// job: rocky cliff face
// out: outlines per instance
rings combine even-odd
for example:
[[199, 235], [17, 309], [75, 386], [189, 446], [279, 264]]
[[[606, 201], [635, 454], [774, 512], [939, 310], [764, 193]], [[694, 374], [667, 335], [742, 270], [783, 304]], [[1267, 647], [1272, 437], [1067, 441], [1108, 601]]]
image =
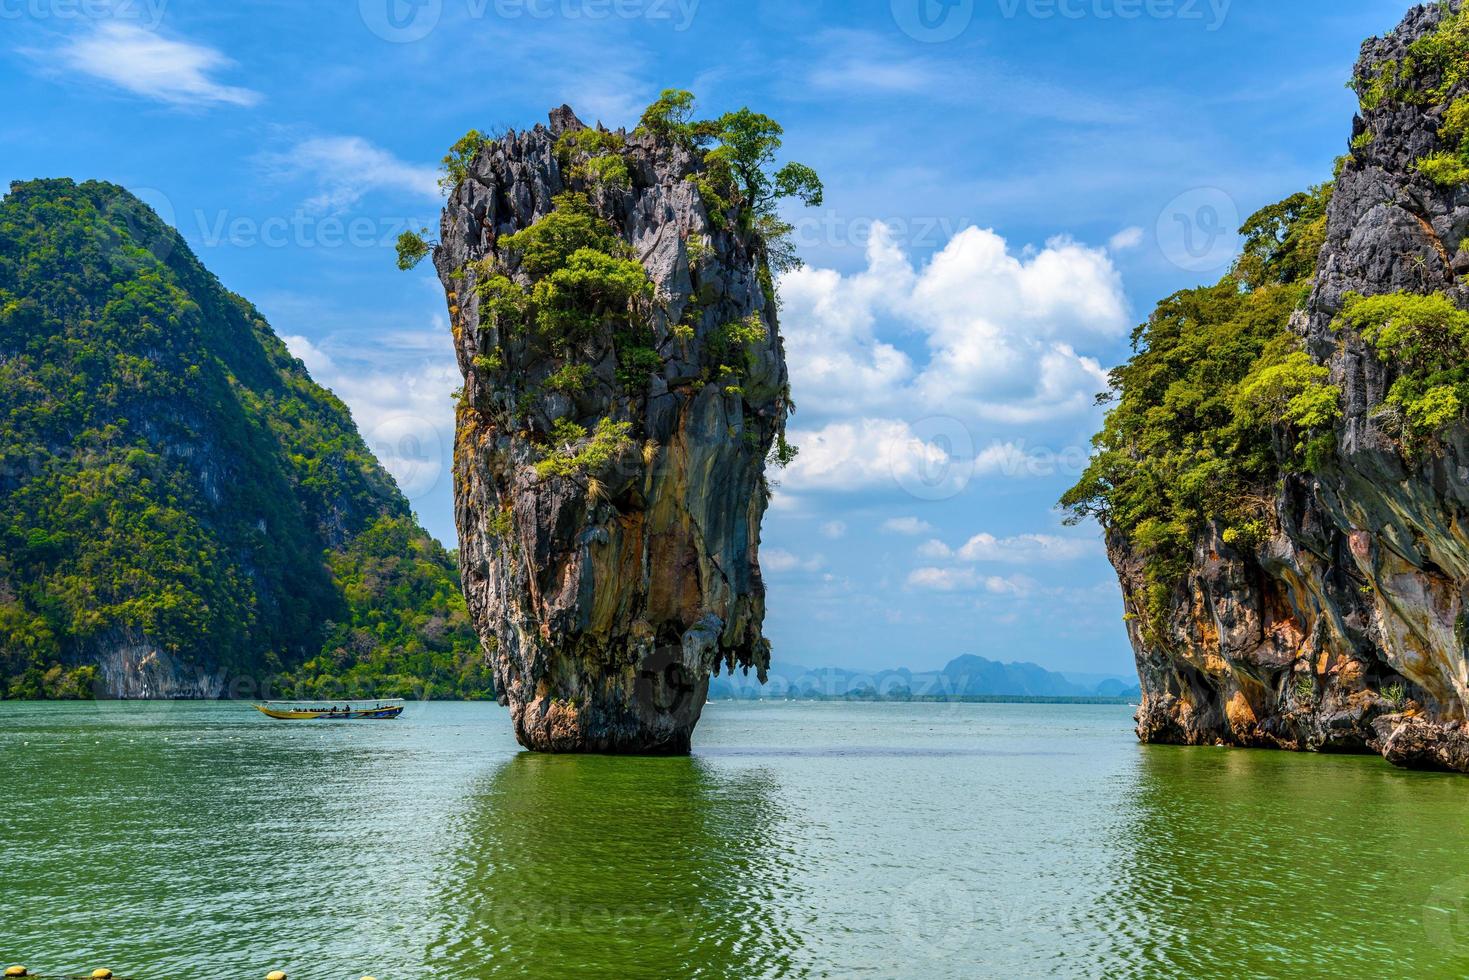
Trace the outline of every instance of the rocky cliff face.
[[[493, 654], [497, 685], [522, 745], [541, 751], [686, 752], [714, 670], [768, 667], [769, 648], [761, 633], [765, 594], [757, 558], [761, 519], [767, 504], [765, 461], [783, 430], [788, 404], [787, 377], [763, 241], [729, 213], [707, 207], [699, 185], [703, 157], [673, 140], [589, 130], [565, 106], [551, 114], [550, 126], [508, 135], [478, 152], [446, 205], [435, 263], [447, 294], [465, 386], [458, 414], [455, 472], [461, 567], [472, 615]], [[580, 234], [596, 246], [567, 256], [555, 250]], [[508, 238], [527, 229], [542, 236], [535, 242]]]
[[1275, 500], [1273, 530], [1259, 546], [1231, 547], [1217, 527], [1197, 538], [1187, 581], [1175, 590], [1165, 623], [1153, 631], [1141, 626], [1147, 585], [1143, 562], [1120, 534], [1109, 535], [1109, 549], [1124, 587], [1143, 690], [1137, 733], [1146, 741], [1229, 744], [1326, 751], [1379, 751], [1396, 764], [1469, 771], [1469, 728], [1466, 723], [1469, 568], [1469, 426], [1455, 422], [1421, 452], [1406, 454], [1383, 406], [1397, 370], [1381, 361], [1359, 335], [1336, 320], [1349, 294], [1442, 293], [1466, 309], [1469, 295], [1459, 279], [1469, 268], [1469, 186], [1439, 184], [1418, 171], [1419, 160], [1450, 147], [1443, 132], [1450, 105], [1469, 88], [1409, 49], [1414, 42], [1432, 36], [1460, 5], [1416, 7], [1393, 34], [1366, 42], [1356, 74], [1364, 105], [1330, 205], [1326, 240], [1309, 304], [1292, 322], [1315, 362], [1326, 366], [1344, 396], [1335, 459], [1319, 474], [1284, 476]]

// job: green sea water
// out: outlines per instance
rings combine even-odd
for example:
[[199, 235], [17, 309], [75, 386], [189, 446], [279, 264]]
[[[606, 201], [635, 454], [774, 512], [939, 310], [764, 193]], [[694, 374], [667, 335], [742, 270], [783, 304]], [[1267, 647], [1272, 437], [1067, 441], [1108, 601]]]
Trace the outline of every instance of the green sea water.
[[1464, 975], [1469, 969], [1469, 778], [1395, 771], [1379, 759], [1137, 746], [1125, 706], [722, 704], [709, 706], [691, 759], [539, 757], [517, 751], [504, 710], [493, 705], [413, 704], [397, 723], [276, 723], [239, 704], [6, 704], [0, 716], [0, 958], [53, 974], [104, 967], [137, 978], [253, 979], [282, 968], [295, 980], [514, 977], [871, 977]]

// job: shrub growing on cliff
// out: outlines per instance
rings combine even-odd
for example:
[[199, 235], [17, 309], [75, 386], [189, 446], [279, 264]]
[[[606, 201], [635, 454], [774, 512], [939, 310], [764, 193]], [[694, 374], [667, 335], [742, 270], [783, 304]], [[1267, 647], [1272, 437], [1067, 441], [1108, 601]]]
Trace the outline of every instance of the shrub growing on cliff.
[[529, 227], [500, 240], [503, 251], [518, 255], [521, 268], [533, 281], [529, 292], [499, 271], [482, 270], [481, 296], [490, 300], [489, 310], [503, 329], [513, 329], [513, 324], [531, 318], [555, 350], [563, 350], [609, 326], [614, 334], [627, 333], [643, 322], [643, 308], [653, 299], [654, 287], [642, 265], [633, 257], [632, 250], [594, 210], [584, 195], [566, 192], [555, 199], [553, 211]]
[[1342, 415], [1340, 387], [1328, 384], [1330, 369], [1315, 364], [1305, 352], [1296, 350], [1282, 356], [1267, 351], [1238, 387], [1235, 402], [1237, 415], [1244, 425], [1267, 426], [1281, 425], [1302, 436], [1296, 445], [1296, 453], [1306, 453], [1308, 435], [1328, 426]]
[[793, 161], [776, 168], [776, 160], [783, 141], [783, 128], [770, 117], [743, 107], [712, 120], [695, 121], [695, 96], [684, 90], [667, 90], [645, 112], [638, 131], [652, 133], [676, 141], [691, 151], [703, 149], [705, 170], [691, 178], [699, 190], [712, 222], [721, 226], [729, 209], [736, 209], [738, 227], [746, 233], [755, 232], [768, 248], [767, 260], [780, 272], [800, 265], [788, 237], [794, 228], [778, 218], [777, 205], [783, 199], [794, 198], [809, 206], [820, 206], [824, 195], [823, 184], [813, 168]]
[[563, 366], [547, 378], [544, 386], [549, 390], [572, 396], [582, 393], [588, 386], [592, 378], [592, 370], [590, 366], [579, 364], [568, 364]]
[[1405, 709], [1408, 703], [1408, 695], [1405, 686], [1399, 682], [1383, 688], [1380, 693], [1382, 700], [1394, 711], [1400, 712]]
[[558, 419], [553, 424], [548, 451], [536, 466], [538, 475], [543, 479], [554, 477], [584, 479], [609, 465], [633, 448], [630, 422], [616, 422], [610, 419], [600, 419], [590, 437], [584, 427], [566, 419]]
[[694, 116], [696, 105], [694, 94], [685, 90], [667, 89], [661, 93], [660, 98], [646, 108], [635, 133], [640, 134], [649, 134], [677, 143], [691, 151], [706, 145], [713, 136], [714, 125], [707, 121], [695, 121]]
[[1453, 186], [1469, 182], [1469, 129], [1469, 96], [1461, 96], [1449, 105], [1444, 117], [1445, 122], [1438, 133], [1449, 149], [1430, 154], [1417, 162], [1416, 167], [1419, 172], [1441, 186]]
[[1147, 560], [1149, 628], [1156, 628], [1174, 587], [1186, 572], [1193, 540], [1211, 520], [1237, 529], [1266, 518], [1273, 487], [1283, 471], [1303, 467], [1301, 458], [1280, 459], [1274, 449], [1277, 426], [1295, 432], [1299, 451], [1336, 417], [1338, 392], [1326, 383], [1326, 372], [1309, 361], [1289, 327], [1290, 316], [1304, 301], [1324, 234], [1322, 220], [1331, 188], [1323, 187], [1258, 212], [1244, 224], [1245, 250], [1235, 269], [1216, 285], [1182, 291], [1164, 300], [1133, 336], [1134, 357], [1112, 372], [1109, 392], [1099, 398], [1113, 406], [1094, 442], [1097, 451], [1080, 481], [1061, 499], [1072, 523], [1092, 516], [1128, 540], [1133, 550]]
[[625, 159], [619, 154], [625, 143], [619, 134], [590, 128], [566, 131], [557, 141], [556, 150], [559, 162], [573, 180], [581, 180], [599, 188], [626, 189], [630, 184], [630, 176]]
[[1463, 416], [1465, 406], [1469, 404], [1469, 314], [1459, 309], [1446, 295], [1397, 293], [1366, 298], [1356, 295], [1348, 296], [1337, 323], [1356, 329], [1384, 362], [1394, 366], [1400, 372], [1387, 397], [1387, 403], [1401, 410], [1410, 436], [1430, 437]]
[[1386, 60], [1375, 65], [1370, 76], [1356, 75], [1350, 84], [1358, 92], [1363, 110], [1370, 112], [1389, 101], [1418, 105], [1440, 102], [1469, 75], [1469, 8], [1454, 12], [1443, 3], [1441, 23], [1433, 32], [1413, 42], [1402, 60]]
[[438, 184], [445, 193], [450, 192], [468, 176], [469, 169], [477, 155], [486, 147], [492, 145], [494, 141], [478, 130], [472, 129], [452, 145], [449, 151], [442, 160], [441, 165], [442, 174]]
[[398, 237], [396, 244], [397, 266], [401, 271], [410, 271], [422, 262], [432, 251], [432, 246], [424, 237], [429, 231], [423, 227], [419, 232], [405, 231]]
[[636, 315], [637, 302], [651, 300], [654, 287], [642, 265], [633, 259], [617, 258], [589, 247], [574, 252], [562, 267], [550, 273], [536, 283], [531, 294], [536, 311], [538, 328], [556, 344], [588, 338], [611, 317], [623, 319]]
[[595, 210], [584, 194], [569, 192], [554, 197], [552, 212], [524, 229], [501, 239], [499, 245], [502, 250], [519, 254], [521, 269], [534, 280], [564, 267], [576, 251], [587, 249], [622, 258], [631, 258], [630, 248]]

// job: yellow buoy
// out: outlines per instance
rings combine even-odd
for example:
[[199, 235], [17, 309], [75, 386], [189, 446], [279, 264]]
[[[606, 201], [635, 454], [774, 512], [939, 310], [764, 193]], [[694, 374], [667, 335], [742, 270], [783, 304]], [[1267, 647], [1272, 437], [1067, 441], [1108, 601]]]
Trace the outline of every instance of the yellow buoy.
[[94, 970], [91, 974], [92, 980], [111, 980], [113, 973], [110, 969], [102, 968]]
[[283, 971], [273, 971], [267, 975], [266, 980], [287, 980], [287, 974]]
[[28, 970], [23, 966], [16, 965], [8, 967], [5, 971], [4, 976], [8, 978], [15, 977], [28, 977]]

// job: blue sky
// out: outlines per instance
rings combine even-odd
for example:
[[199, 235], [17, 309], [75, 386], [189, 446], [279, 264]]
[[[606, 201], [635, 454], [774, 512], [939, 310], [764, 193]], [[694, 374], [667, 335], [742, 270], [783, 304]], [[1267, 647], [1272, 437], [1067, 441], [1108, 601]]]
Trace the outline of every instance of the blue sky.
[[798, 412], [791, 424], [803, 455], [784, 475], [763, 535], [771, 636], [778, 662], [931, 668], [965, 652], [1091, 674], [1131, 672], [1117, 587], [1094, 527], [1064, 528], [1053, 504], [1078, 473], [1098, 417], [1090, 402], [1106, 370], [1127, 356], [1129, 331], [1163, 295], [1220, 276], [1236, 244], [1230, 231], [1255, 209], [1328, 177], [1349, 136], [1354, 99], [1344, 86], [1362, 38], [1391, 29], [1409, 5], [1381, 0], [612, 0], [0, 0], [0, 140], [7, 179], [64, 176], [118, 181], [156, 206], [226, 285], [253, 300], [322, 382], [342, 396], [432, 532], [452, 544], [450, 397], [456, 385], [442, 297], [430, 272], [396, 273], [390, 243], [404, 227], [437, 226], [436, 160], [468, 128], [528, 127], [564, 101], [588, 121], [630, 126], [662, 87], [692, 88], [709, 114], [748, 104], [785, 124], [788, 155], [818, 169], [828, 188], [823, 208], [792, 215], [807, 268], [784, 283], [784, 323]]

